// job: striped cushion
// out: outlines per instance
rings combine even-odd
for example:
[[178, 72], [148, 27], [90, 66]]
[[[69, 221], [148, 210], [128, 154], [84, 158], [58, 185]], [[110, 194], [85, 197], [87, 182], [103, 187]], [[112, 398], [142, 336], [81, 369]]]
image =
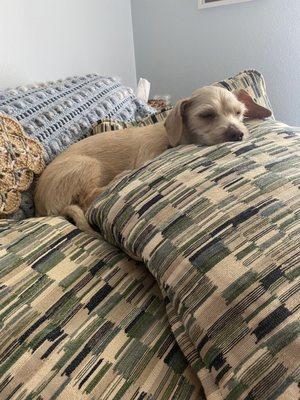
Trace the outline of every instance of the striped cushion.
[[232, 77], [216, 83], [214, 85], [223, 87], [231, 91], [238, 89], [242, 89], [246, 90], [255, 101], [255, 102], [264, 107], [272, 111], [272, 107], [267, 94], [266, 89], [265, 81], [263, 75], [259, 72], [255, 70], [246, 70]]
[[156, 280], [164, 297], [169, 320], [178, 344], [196, 373], [208, 399], [241, 399], [256, 400], [279, 399], [292, 400], [299, 398], [300, 344], [299, 340], [300, 324], [299, 290], [300, 224], [299, 168], [300, 152], [300, 130], [269, 120], [262, 122], [255, 121], [248, 124], [251, 140], [209, 147], [190, 145], [173, 148], [109, 188], [95, 203], [89, 211], [90, 222], [112, 243], [136, 259], [143, 261]]
[[72, 225], [61, 218], [26, 219], [17, 223], [0, 220], [0, 396], [1, 400], [32, 399], [121, 399], [159, 399], [172, 400], [201, 399], [201, 387], [175, 340], [168, 323], [162, 296], [154, 279], [144, 266], [131, 260], [123, 253], [103, 240], [94, 239], [78, 230]]
[[170, 107], [165, 108], [154, 114], [150, 115], [144, 119], [138, 120], [131, 122], [127, 122], [108, 119], [103, 119], [93, 126], [92, 134], [96, 134], [105, 132], [110, 131], [120, 130], [128, 128], [145, 126], [154, 124], [165, 120], [168, 114], [172, 110], [172, 106], [168, 106]]

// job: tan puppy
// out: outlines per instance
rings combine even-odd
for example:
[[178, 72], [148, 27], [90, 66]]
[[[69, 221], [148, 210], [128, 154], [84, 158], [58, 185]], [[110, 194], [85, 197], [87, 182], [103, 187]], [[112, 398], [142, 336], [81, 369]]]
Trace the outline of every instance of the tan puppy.
[[91, 203], [105, 188], [111, 182], [164, 152], [169, 146], [174, 147], [180, 144], [187, 144], [191, 143], [207, 145], [211, 145], [228, 141], [241, 141], [248, 133], [242, 121], [245, 110], [244, 104], [239, 101], [234, 94], [222, 88], [210, 86], [195, 91], [190, 98], [178, 102], [164, 123], [139, 128], [127, 129], [122, 131], [102, 133], [85, 139], [73, 145], [50, 163], [41, 176], [36, 187], [35, 202], [38, 216], [53, 215], [63, 215], [72, 218], [81, 230], [92, 232], [91, 228], [87, 222], [84, 214]]

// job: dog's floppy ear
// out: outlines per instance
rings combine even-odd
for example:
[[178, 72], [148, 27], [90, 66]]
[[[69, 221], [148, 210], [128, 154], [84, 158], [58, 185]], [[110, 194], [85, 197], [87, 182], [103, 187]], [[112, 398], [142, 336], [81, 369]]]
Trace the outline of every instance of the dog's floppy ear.
[[191, 99], [184, 99], [177, 102], [175, 106], [168, 116], [166, 120], [164, 125], [166, 130], [170, 145], [173, 147], [177, 146], [180, 142], [180, 140], [184, 132], [184, 121], [183, 121], [185, 109], [190, 100]]
[[252, 98], [247, 92], [246, 90], [242, 89], [238, 90], [235, 90], [234, 93], [238, 100], [243, 103], [246, 107], [246, 111], [244, 115], [245, 118], [250, 119], [262, 119], [270, 117], [273, 113], [268, 109], [256, 103]]

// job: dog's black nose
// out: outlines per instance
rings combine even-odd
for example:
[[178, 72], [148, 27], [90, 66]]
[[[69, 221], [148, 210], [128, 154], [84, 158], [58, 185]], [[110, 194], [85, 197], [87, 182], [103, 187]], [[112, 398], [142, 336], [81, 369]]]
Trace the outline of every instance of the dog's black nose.
[[241, 132], [236, 132], [231, 135], [231, 140], [234, 141], [241, 141], [243, 138], [243, 133]]
[[227, 139], [230, 141], [242, 141], [244, 135], [242, 134], [244, 133], [234, 127], [231, 127], [227, 130], [226, 135]]

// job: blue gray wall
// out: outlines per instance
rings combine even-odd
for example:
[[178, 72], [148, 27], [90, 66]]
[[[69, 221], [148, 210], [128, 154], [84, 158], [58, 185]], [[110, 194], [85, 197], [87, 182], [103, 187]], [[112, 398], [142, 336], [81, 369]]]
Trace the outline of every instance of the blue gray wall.
[[202, 10], [197, 10], [197, 0], [132, 0], [133, 31], [134, 35], [137, 77], [143, 76], [152, 82], [152, 94], [171, 94], [174, 100], [188, 95], [196, 88], [232, 75], [244, 69], [253, 68], [260, 70], [265, 76], [269, 93], [277, 118], [291, 124], [300, 125], [300, 0], [254, 0], [249, 2]]
[[105, 75], [113, 75], [122, 77], [124, 82], [131, 86], [136, 86], [136, 80], [131, 11], [130, 0], [1, 0], [0, 23], [0, 87], [14, 86], [20, 84], [49, 80], [80, 74], [95, 72]]

